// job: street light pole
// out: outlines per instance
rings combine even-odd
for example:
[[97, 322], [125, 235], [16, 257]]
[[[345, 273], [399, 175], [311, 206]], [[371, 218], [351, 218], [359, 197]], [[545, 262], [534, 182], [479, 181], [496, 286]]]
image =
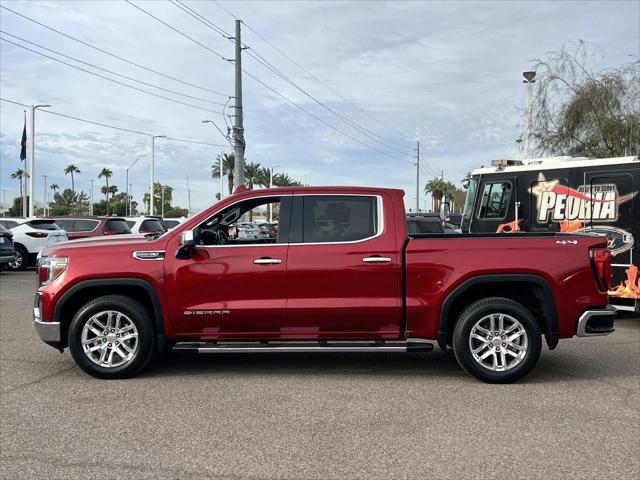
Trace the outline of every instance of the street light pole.
[[29, 106], [30, 112], [30, 124], [31, 128], [30, 151], [30, 156], [28, 164], [28, 179], [29, 183], [28, 196], [28, 217], [34, 217], [35, 176], [34, 168], [35, 164], [34, 160], [35, 152], [35, 112], [37, 108], [44, 107], [49, 107], [52, 105], [43, 104]]
[[44, 177], [44, 181], [43, 200], [44, 204], [43, 205], [43, 216], [47, 216], [47, 175], [41, 175]]
[[525, 154], [527, 159], [530, 158], [531, 140], [532, 118], [532, 85], [536, 80], [536, 71], [524, 71], [522, 75], [523, 75], [523, 83], [527, 84], [527, 130], [525, 140]]
[[155, 135], [151, 137], [152, 141], [151, 148], [151, 154], [150, 177], [150, 185], [149, 192], [150, 196], [149, 201], [149, 215], [154, 215], [154, 179], [155, 175], [154, 171], [155, 165], [155, 138], [166, 138], [166, 135]]
[[[220, 167], [220, 200], [222, 200], [224, 196], [223, 163], [223, 157], [221, 154], [219, 159]], [[207, 123], [212, 124], [225, 139], [229, 142], [232, 147], [234, 145], [230, 142], [228, 136], [224, 134], [220, 128], [213, 121], [209, 120], [203, 120], [202, 123]]]
[[130, 187], [128, 175], [129, 171], [141, 158], [146, 157], [146, 153], [138, 156], [134, 162], [126, 169], [126, 181], [127, 203], [126, 205], [127, 215], [130, 215], [130, 204], [131, 206], [130, 196], [129, 185]]
[[[273, 188], [273, 172], [276, 167], [280, 167], [277, 165], [275, 165], [270, 167], [269, 186], [269, 188]], [[273, 204], [269, 203], [269, 220], [270, 224], [273, 220], [273, 216], [272, 205]]]
[[90, 179], [91, 187], [90, 206], [90, 215], [93, 216], [94, 212], [94, 198], [93, 194], [94, 190], [94, 179]]

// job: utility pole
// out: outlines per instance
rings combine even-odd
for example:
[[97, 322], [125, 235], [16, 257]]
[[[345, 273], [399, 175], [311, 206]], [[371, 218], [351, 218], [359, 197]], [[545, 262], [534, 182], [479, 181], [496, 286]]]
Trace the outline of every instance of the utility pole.
[[94, 179], [90, 179], [91, 187], [90, 206], [90, 215], [93, 216], [94, 212], [94, 199], [93, 195], [94, 189]]
[[161, 215], [163, 219], [164, 217], [164, 204], [165, 190], [165, 186], [163, 185], [161, 185]]
[[191, 207], [190, 194], [190, 190], [189, 179], [188, 174], [186, 178], [187, 180], [187, 184], [188, 202], [188, 217], [191, 213]]
[[44, 181], [43, 200], [44, 204], [43, 207], [43, 216], [47, 216], [47, 175], [41, 175], [44, 177]]
[[[275, 168], [280, 166], [275, 165], [271, 166], [269, 170], [270, 174], [269, 179], [269, 188], [273, 188], [273, 173]], [[273, 220], [273, 208], [271, 203], [269, 203], [269, 222], [271, 223]]]
[[34, 168], [35, 164], [34, 160], [35, 152], [35, 112], [37, 108], [44, 107], [49, 107], [52, 105], [44, 104], [40, 104], [38, 105], [32, 105], [29, 107], [30, 111], [30, 125], [31, 129], [30, 150], [30, 156], [28, 164], [28, 196], [27, 194], [28, 202], [28, 217], [34, 217], [35, 180], [35, 175]]
[[244, 184], [244, 153], [245, 147], [244, 140], [243, 117], [242, 94], [242, 75], [241, 54], [242, 50], [241, 37], [241, 20], [236, 19], [235, 22], [235, 112], [233, 132], [234, 150], [234, 191], [239, 186]]
[[419, 140], [417, 140], [416, 153], [416, 212], [420, 212], [420, 147]]
[[129, 216], [132, 216], [132, 195], [133, 197], [132, 189], [132, 185], [130, 182], [128, 191], [129, 193], [128, 198], [129, 212]]

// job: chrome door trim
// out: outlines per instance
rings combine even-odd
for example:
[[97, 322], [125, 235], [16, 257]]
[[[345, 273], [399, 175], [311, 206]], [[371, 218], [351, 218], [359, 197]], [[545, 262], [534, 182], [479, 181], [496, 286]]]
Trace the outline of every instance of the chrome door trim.
[[261, 265], [262, 264], [281, 264], [282, 260], [278, 258], [259, 258], [252, 261], [254, 262], [252, 263]]
[[365, 263], [387, 263], [391, 262], [391, 258], [389, 257], [373, 256], [369, 256], [371, 257], [366, 257], [361, 260]]

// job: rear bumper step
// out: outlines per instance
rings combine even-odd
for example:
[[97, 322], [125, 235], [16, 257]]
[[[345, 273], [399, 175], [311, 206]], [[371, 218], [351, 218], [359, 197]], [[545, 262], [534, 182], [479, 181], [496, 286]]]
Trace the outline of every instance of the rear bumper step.
[[405, 341], [282, 341], [275, 341], [253, 342], [242, 341], [234, 342], [229, 341], [207, 342], [179, 342], [173, 345], [172, 352], [221, 353], [269, 353], [316, 352], [337, 353], [360, 352], [425, 352], [433, 350], [433, 344], [420, 339]]
[[576, 335], [580, 337], [608, 335], [614, 331], [614, 321], [616, 314], [616, 310], [613, 306], [608, 306], [603, 309], [597, 309], [587, 310], [579, 317], [576, 331]]

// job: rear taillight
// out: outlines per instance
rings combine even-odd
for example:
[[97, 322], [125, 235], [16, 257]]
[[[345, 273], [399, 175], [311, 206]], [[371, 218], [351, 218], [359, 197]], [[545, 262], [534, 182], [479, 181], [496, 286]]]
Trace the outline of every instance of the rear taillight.
[[591, 261], [598, 286], [601, 291], [608, 291], [611, 287], [612, 270], [611, 267], [611, 251], [607, 248], [598, 248], [590, 250], [591, 256]]
[[27, 235], [33, 238], [46, 238], [48, 235], [48, 233], [40, 232], [26, 232], [26, 236]]

